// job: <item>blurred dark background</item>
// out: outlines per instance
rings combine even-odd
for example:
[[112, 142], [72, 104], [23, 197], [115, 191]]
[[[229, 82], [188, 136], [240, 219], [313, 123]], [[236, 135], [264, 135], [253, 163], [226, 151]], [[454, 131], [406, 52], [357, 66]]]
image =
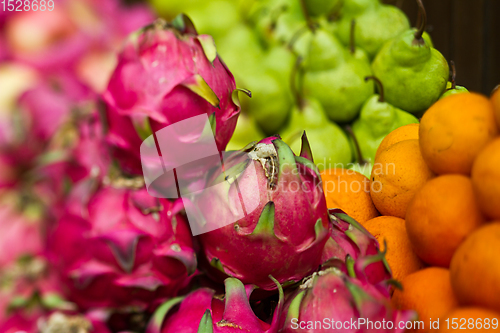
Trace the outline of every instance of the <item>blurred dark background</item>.
[[[465, 87], [472, 91], [480, 92], [489, 95], [495, 86], [500, 83], [500, 0], [423, 0], [427, 15], [427, 30], [433, 39], [434, 45], [445, 57], [448, 61], [454, 60], [456, 68], [456, 83]], [[384, 0], [384, 2], [399, 6], [407, 15], [414, 27], [417, 20], [418, 7], [415, 0]]]

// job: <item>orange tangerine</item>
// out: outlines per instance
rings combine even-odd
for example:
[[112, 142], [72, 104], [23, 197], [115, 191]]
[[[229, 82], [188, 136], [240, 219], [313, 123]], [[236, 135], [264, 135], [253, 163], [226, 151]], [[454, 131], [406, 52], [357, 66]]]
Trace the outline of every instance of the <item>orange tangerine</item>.
[[474, 193], [472, 183], [469, 177], [457, 174], [453, 175], [442, 175], [428, 181], [423, 187], [418, 190], [409, 205], [406, 214], [406, 226], [409, 238], [417, 255], [426, 263], [437, 266], [448, 267], [455, 250], [470, 233], [484, 223], [484, 219], [479, 209]]
[[478, 306], [489, 308], [500, 313], [500, 221], [496, 221], [487, 224], [481, 227], [468, 236], [464, 242], [460, 245], [453, 256], [450, 267], [451, 277], [451, 283], [454, 291], [461, 304], [465, 305]]
[[415, 139], [398, 142], [385, 150], [375, 159], [371, 175], [370, 194], [374, 204], [378, 211], [382, 214], [404, 218], [408, 204], [417, 190], [427, 182], [434, 175], [422, 158], [420, 151], [418, 140]]
[[439, 100], [426, 111], [421, 120], [419, 130], [419, 139], [422, 156], [432, 170], [437, 174], [456, 173], [469, 175], [475, 158], [482, 149], [486, 145], [499, 133], [495, 118], [493, 105], [487, 97], [476, 93], [468, 94], [455, 94]]
[[379, 215], [371, 199], [369, 191], [370, 182], [368, 178], [356, 171], [342, 168], [335, 168], [333, 169], [327, 169], [321, 172], [323, 186], [328, 208], [340, 208], [350, 216], [362, 224], [366, 221], [371, 219]]
[[414, 331], [422, 333], [427, 332], [431, 332], [429, 322], [431, 318], [435, 320], [446, 315], [458, 306], [458, 302], [453, 292], [450, 282], [450, 273], [448, 269], [437, 267], [428, 267], [407, 276], [402, 280], [403, 290], [395, 290], [391, 300], [395, 307], [400, 309], [415, 310], [418, 314], [420, 325], [420, 329]]
[[384, 241], [387, 245], [386, 259], [391, 269], [394, 279], [401, 280], [408, 275], [417, 271], [423, 268], [424, 264], [414, 252], [407, 234], [404, 220], [400, 218], [389, 216], [380, 216], [363, 223], [364, 227], [379, 241], [381, 251], [385, 250]]
[[475, 160], [472, 169], [472, 181], [479, 205], [483, 213], [490, 219], [500, 219], [500, 138], [496, 138], [481, 151]]
[[398, 128], [389, 133], [382, 141], [379, 146], [376, 152], [375, 159], [376, 159], [378, 155], [392, 145], [401, 141], [415, 139], [419, 139], [419, 124], [412, 123], [414, 124], [409, 124]]

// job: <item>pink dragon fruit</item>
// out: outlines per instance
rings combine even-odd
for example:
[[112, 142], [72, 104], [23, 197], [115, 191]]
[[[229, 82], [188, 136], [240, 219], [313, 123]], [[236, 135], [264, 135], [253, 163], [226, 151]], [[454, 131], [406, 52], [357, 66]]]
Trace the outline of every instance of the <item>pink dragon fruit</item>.
[[2, 333], [24, 333], [67, 332], [90, 333], [109, 333], [113, 332], [107, 326], [105, 322], [100, 321], [100, 318], [95, 318], [86, 314], [58, 312], [53, 312], [50, 314], [46, 314], [42, 311], [37, 309], [33, 309], [26, 313], [16, 312], [9, 316], [5, 322], [0, 324], [0, 329]]
[[64, 124], [52, 138], [49, 146], [37, 160], [36, 168], [30, 171], [31, 189], [34, 197], [43, 202], [44, 206], [51, 207], [48, 211], [51, 217], [56, 219], [64, 213], [66, 196], [70, 188], [90, 179], [101, 180], [105, 178], [111, 166], [111, 161], [108, 148], [106, 144], [102, 125], [96, 112], [91, 112], [87, 114], [83, 114]]
[[[117, 0], [62, 0], [58, 1], [45, 1], [46, 10], [41, 10], [42, 3], [32, 3], [38, 6], [38, 10], [24, 10], [6, 16], [4, 28], [8, 52], [17, 61], [25, 63], [45, 72], [63, 72], [72, 73], [77, 70], [81, 60], [91, 53], [114, 52], [125, 37], [130, 33], [150, 22], [154, 17], [150, 10], [144, 5], [138, 5], [131, 7], [125, 7]], [[101, 65], [102, 72], [111, 72], [106, 67]]]
[[91, 333], [106, 333], [117, 332], [122, 330], [112, 330], [109, 324], [112, 313], [107, 310], [94, 309], [86, 312], [79, 312], [76, 305], [64, 299], [61, 288], [61, 282], [53, 268], [47, 264], [45, 256], [26, 256], [10, 263], [0, 271], [0, 333], [17, 333], [21, 332], [30, 333], [68, 332]]
[[[4, 320], [0, 320], [0, 331], [3, 333], [17, 333], [21, 332], [28, 333], [65, 332], [92, 333], [112, 333], [105, 321], [108, 315], [104, 313], [79, 313], [73, 309], [61, 309], [53, 308], [54, 304], [50, 304], [55, 300], [47, 297], [38, 301], [37, 298], [41, 294], [33, 294], [29, 304], [18, 305], [10, 308], [8, 316]], [[72, 306], [70, 302], [66, 304]]]
[[[57, 313], [75, 316], [76, 306], [64, 300], [59, 289], [60, 283], [53, 270], [51, 270], [43, 256], [26, 255], [23, 257], [11, 262], [0, 271], [0, 282], [2, 286], [0, 288], [0, 331], [10, 333], [24, 332], [33, 333], [46, 332], [39, 326], [51, 315]], [[109, 332], [100, 330], [96, 332]], [[87, 320], [87, 325], [91, 323]]]
[[32, 281], [38, 282], [39, 278], [45, 265], [42, 255], [44, 251], [44, 240], [43, 233], [45, 226], [45, 222], [40, 216], [36, 208], [26, 201], [24, 195], [11, 191], [4, 191], [0, 197], [0, 322], [5, 311], [6, 303], [4, 302], [9, 299], [8, 294], [26, 295], [32, 293], [34, 284]]
[[[0, 149], [5, 150], [11, 149], [23, 156], [18, 158], [26, 160], [26, 156], [30, 154], [37, 154], [46, 148], [49, 142], [61, 126], [70, 121], [72, 117], [76, 118], [84, 110], [89, 108], [93, 96], [89, 89], [77, 81], [70, 75], [63, 73], [57, 75], [45, 76], [40, 80], [33, 78], [31, 73], [23, 73], [22, 67], [17, 69], [15, 65], [9, 64], [13, 75], [20, 75], [32, 82], [20, 87], [9, 100], [3, 100], [1, 104], [8, 104], [1, 121], [0, 128]], [[6, 77], [6, 82], [10, 81], [10, 77]]]
[[[94, 329], [96, 333], [109, 333], [105, 329], [104, 322], [86, 315], [75, 313], [76, 306], [64, 300], [60, 288], [61, 284], [52, 268], [48, 264], [44, 254], [43, 234], [44, 224], [42, 220], [33, 221], [14, 211], [12, 207], [14, 203], [2, 199], [0, 219], [0, 332], [5, 333], [25, 332], [30, 333], [51, 332], [40, 326], [46, 322], [51, 323], [51, 317], [57, 313], [72, 318], [80, 318], [78, 322]], [[31, 207], [26, 207], [25, 212], [32, 211]], [[62, 331], [69, 332], [69, 329]], [[54, 324], [50, 324], [47, 328]]]
[[11, 198], [6, 198], [5, 192], [0, 205], [0, 274], [6, 266], [21, 257], [28, 255], [37, 255], [43, 253], [43, 239], [42, 235], [43, 221], [37, 217], [29, 217], [16, 209], [17, 202], [13, 202]]
[[406, 321], [416, 319], [416, 313], [412, 311], [398, 311], [392, 308], [388, 297], [377, 288], [366, 281], [346, 274], [336, 267], [331, 267], [315, 273], [310, 277], [296, 290], [287, 295], [281, 319], [281, 328], [279, 332], [284, 333], [296, 332], [301, 333], [309, 333], [328, 332], [336, 330], [346, 333], [354, 333], [377, 332], [385, 333], [394, 332], [404, 332]]
[[[279, 317], [283, 304], [283, 292], [279, 283], [279, 301], [268, 324], [257, 317], [250, 306], [249, 299], [256, 286], [252, 285], [244, 286], [242, 282], [234, 278], [228, 278], [224, 281], [225, 287], [225, 294], [224, 299], [216, 295], [214, 290], [207, 288], [200, 288], [183, 297], [173, 299], [165, 303], [156, 311], [148, 327], [147, 333], [172, 333], [176, 332], [191, 333], [203, 332], [210, 333], [234, 333], [241, 332], [264, 333], [276, 333], [278, 329]], [[169, 313], [177, 303], [181, 303], [176, 312]]]
[[40, 333], [51, 332], [67, 332], [90, 333], [111, 333], [111, 331], [106, 325], [102, 317], [99, 313], [93, 313], [91, 312], [87, 314], [71, 313], [55, 312], [49, 315], [51, 316], [46, 316], [37, 322], [38, 329]]
[[21, 117], [25, 127], [25, 136], [35, 143], [39, 142], [44, 145], [48, 143], [56, 133], [61, 126], [73, 118], [77, 118], [86, 108], [90, 108], [93, 95], [91, 91], [66, 72], [61, 74], [44, 77], [44, 80], [34, 87], [28, 90], [21, 95], [18, 102], [23, 112]]
[[[227, 275], [238, 278], [244, 283], [250, 283], [266, 290], [276, 289], [276, 285], [268, 278], [270, 274], [281, 283], [293, 283], [299, 281], [320, 266], [323, 249], [329, 235], [329, 218], [324, 195], [321, 186], [321, 180], [316, 167], [306, 156], [311, 156], [308, 142], [304, 134], [301, 156], [295, 156], [291, 149], [278, 137], [269, 137], [250, 147], [245, 161], [238, 164], [228, 160], [224, 161], [226, 186], [218, 193], [209, 192], [194, 199], [194, 205], [201, 211], [202, 219], [196, 221], [189, 213], [189, 207], [186, 208], [192, 229], [194, 224], [222, 226], [199, 236], [206, 258], [211, 265]], [[239, 219], [235, 220], [233, 213], [241, 199], [245, 199], [246, 213]], [[237, 174], [230, 183], [227, 179], [232, 170], [237, 170]], [[215, 172], [215, 177], [221, 176]]]
[[[98, 116], [96, 112], [92, 111], [95, 107], [91, 99], [94, 93], [66, 73], [61, 73], [57, 75], [45, 76], [45, 80], [34, 85], [20, 95], [17, 101], [19, 108], [11, 111], [11, 116], [3, 121], [0, 127], [0, 167], [4, 171], [0, 177], [0, 187], [19, 187], [31, 193], [33, 184], [38, 183], [42, 177], [49, 180], [45, 183], [50, 186], [59, 185], [65, 181], [65, 176], [71, 173], [74, 181], [90, 171], [93, 166], [88, 163], [92, 158], [95, 162], [102, 160], [98, 164], [102, 175], [105, 171], [104, 164], [109, 153], [105, 151], [101, 126], [98, 122]], [[76, 152], [76, 147], [90, 142], [94, 142], [103, 148]], [[44, 194], [38, 193], [39, 198], [47, 199], [54, 196], [55, 192], [48, 192]], [[64, 172], [62, 166], [67, 167], [72, 166], [74, 171]], [[52, 173], [48, 170], [58, 165]], [[93, 122], [89, 126], [86, 122]], [[101, 143], [98, 139], [93, 137], [100, 137]]]
[[85, 313], [79, 313], [73, 310], [58, 310], [50, 307], [51, 304], [45, 304], [48, 300], [37, 301], [35, 293], [30, 304], [23, 304], [24, 307], [13, 308], [9, 310], [9, 315], [4, 321], [0, 320], [0, 331], [3, 333], [34, 333], [67, 332], [90, 333], [109, 333], [113, 332], [107, 327], [106, 321], [107, 314]]
[[53, 11], [23, 11], [7, 17], [5, 25], [5, 33], [9, 50], [14, 59], [21, 62], [40, 69], [55, 68], [58, 64], [63, 68], [69, 68], [75, 61], [86, 49], [89, 44], [89, 39], [83, 32], [78, 29], [75, 23], [71, 19], [67, 12], [65, 3], [57, 4], [54, 5]]
[[91, 190], [95, 187], [96, 183], [92, 178], [80, 183], [73, 190], [68, 201], [66, 214], [61, 218], [49, 237], [49, 247], [51, 259], [61, 274], [68, 299], [78, 304], [81, 308], [100, 307], [147, 309], [174, 295], [189, 282], [195, 271], [197, 263], [188, 226], [182, 215], [177, 214], [182, 207], [181, 201], [174, 202], [151, 197], [144, 187], [136, 190], [111, 186], [102, 186], [93, 194]]
[[[358, 276], [366, 277], [367, 281], [378, 287], [382, 293], [388, 293], [390, 287], [386, 282], [390, 280], [392, 276], [391, 271], [384, 254], [380, 252], [378, 241], [360, 224], [340, 209], [329, 209], [330, 220], [332, 225], [331, 234], [324, 248], [322, 256], [322, 262], [324, 267], [328, 267], [331, 260], [335, 266], [337, 260], [344, 262], [347, 260], [355, 260], [353, 268]], [[342, 264], [341, 268], [347, 273], [347, 266]]]
[[103, 95], [107, 108], [107, 119], [109, 126], [108, 141], [114, 149], [114, 155], [118, 160], [122, 169], [131, 174], [142, 174], [140, 155], [140, 146], [142, 141], [158, 130], [177, 122], [202, 114], [208, 114], [215, 122], [215, 141], [220, 152], [225, 148], [234, 130], [240, 109], [237, 101], [233, 100], [235, 88], [234, 78], [217, 54], [212, 36], [198, 35], [188, 17], [180, 16], [169, 25], [162, 20], [158, 20], [130, 37], [123, 50], [119, 55], [118, 64]]

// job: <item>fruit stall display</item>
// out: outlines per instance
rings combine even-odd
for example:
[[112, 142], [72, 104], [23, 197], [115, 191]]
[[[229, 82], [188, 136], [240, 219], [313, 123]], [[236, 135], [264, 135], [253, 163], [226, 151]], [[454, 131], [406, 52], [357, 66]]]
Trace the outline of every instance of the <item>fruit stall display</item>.
[[[455, 84], [456, 66], [443, 57], [426, 31], [426, 12], [421, 0], [416, 28], [398, 7], [375, 0], [178, 0], [128, 4], [115, 0], [24, 1], [18, 12], [13, 1], [5, 1], [0, 20], [0, 333], [99, 333], [122, 332], [146, 333], [315, 332], [437, 332], [500, 331], [500, 88], [485, 96]], [[142, 149], [178, 143], [195, 147], [207, 131], [224, 160], [223, 169], [209, 159], [199, 160], [177, 186], [177, 193], [223, 184], [214, 190], [182, 199], [152, 194]], [[206, 114], [210, 127], [197, 135], [176, 134], [161, 142], [160, 130]], [[201, 211], [200, 225], [217, 226], [206, 232], [195, 232], [192, 211]], [[235, 205], [250, 197], [255, 205], [241, 215]], [[163, 164], [175, 163], [162, 155]]]

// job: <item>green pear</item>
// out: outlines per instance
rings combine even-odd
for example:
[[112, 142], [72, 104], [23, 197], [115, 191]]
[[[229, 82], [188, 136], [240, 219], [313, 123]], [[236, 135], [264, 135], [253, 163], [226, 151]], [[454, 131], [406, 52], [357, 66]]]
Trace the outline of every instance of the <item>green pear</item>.
[[370, 162], [374, 161], [376, 152], [380, 144], [387, 134], [399, 127], [413, 123], [418, 123], [418, 119], [413, 115], [398, 108], [390, 104], [384, 100], [384, 90], [382, 85], [378, 79], [374, 77], [367, 77], [367, 79], [374, 79], [378, 84], [379, 94], [374, 94], [364, 103], [359, 116], [352, 124], [352, 131], [357, 141], [363, 159]]
[[149, 5], [151, 6], [158, 15], [168, 20], [175, 18], [179, 13], [186, 13], [190, 9], [195, 7], [198, 5], [202, 5], [201, 1], [197, 0], [171, 0], [167, 1], [161, 0], [148, 0]]
[[348, 125], [344, 125], [344, 129], [348, 136], [351, 148], [353, 152], [354, 158], [354, 162], [347, 164], [346, 169], [351, 169], [356, 171], [364, 175], [369, 178], [373, 165], [373, 161], [370, 159], [365, 159], [362, 152], [361, 153], [360, 145], [355, 134], [354, 133], [351, 125], [346, 124]]
[[356, 21], [353, 19], [351, 22], [350, 30], [349, 49], [350, 52], [353, 57], [364, 61], [370, 63], [371, 59], [369, 58], [368, 53], [364, 50], [360, 46], [356, 45], [356, 39], [355, 35], [356, 27]]
[[343, 60], [335, 67], [329, 69], [318, 71], [306, 71], [303, 81], [304, 91], [304, 97], [317, 99], [321, 103], [326, 113], [331, 120], [344, 123], [352, 121], [358, 114], [362, 105], [367, 98], [373, 94], [374, 90], [374, 86], [372, 82], [365, 82], [364, 77], [372, 74], [369, 63], [352, 55], [345, 49]]
[[301, 136], [305, 130], [313, 153], [314, 161], [320, 170], [335, 167], [336, 164], [346, 165], [352, 161], [352, 153], [349, 141], [346, 135], [338, 125], [329, 121], [326, 117], [320, 103], [312, 99], [304, 100], [301, 107], [296, 106], [292, 109], [289, 121], [286, 127], [279, 132], [282, 138], [292, 149], [297, 155], [300, 153], [301, 145]]
[[194, 22], [196, 29], [199, 34], [207, 34], [212, 35], [215, 41], [222, 37], [233, 27], [243, 20], [240, 8], [242, 5], [241, 1], [219, 0], [204, 1], [196, 0], [149, 0], [150, 5], [154, 8], [156, 13], [169, 21], [173, 19], [180, 13], [184, 13]]
[[304, 14], [300, 5], [300, 0], [298, 1], [285, 1], [286, 5], [286, 11], [281, 15], [277, 17], [274, 29], [274, 39], [282, 45], [287, 44], [299, 30], [303, 29], [305, 20]]
[[255, 72], [252, 76], [245, 77], [245, 87], [251, 91], [253, 96], [248, 103], [248, 114], [253, 117], [259, 126], [266, 135], [271, 135], [280, 129], [284, 124], [288, 117], [289, 111], [292, 107], [293, 99], [287, 85], [288, 81], [284, 81], [271, 71], [260, 70]]
[[242, 20], [237, 2], [235, 2], [224, 0], [212, 0], [210, 1], [200, 2], [196, 5], [184, 11], [195, 24], [198, 33], [212, 35], [215, 41], [222, 37], [235, 26], [239, 24]]
[[299, 1], [275, 0], [268, 0], [266, 1], [255, 1], [250, 7], [248, 16], [248, 20], [255, 30], [260, 39], [261, 43], [267, 47], [278, 45], [283, 45], [289, 42], [294, 34], [304, 26], [304, 18]]
[[245, 114], [240, 114], [238, 118], [237, 124], [234, 132], [226, 148], [227, 151], [232, 150], [237, 150], [241, 149], [246, 146], [250, 142], [255, 141], [259, 141], [265, 137], [265, 134], [259, 129], [254, 120], [249, 117]]
[[431, 36], [425, 31], [424, 31], [422, 35], [422, 37], [427, 45], [430, 47], [434, 47], [434, 44], [433, 44]]
[[321, 27], [313, 31], [310, 31], [297, 41], [295, 48], [296, 53], [304, 55], [303, 67], [305, 71], [302, 82], [304, 96], [308, 98], [317, 99], [322, 105], [330, 119], [337, 122], [349, 122], [355, 118], [362, 104], [373, 92], [374, 88], [372, 83], [366, 83], [363, 78], [371, 73], [370, 64], [358, 53], [354, 55], [347, 51], [336, 37]]
[[256, 69], [262, 67], [261, 62], [263, 61], [265, 53], [260, 44], [256, 35], [249, 26], [243, 23], [242, 22], [228, 31], [225, 36], [216, 40], [218, 54], [224, 61], [235, 77], [237, 86], [245, 87], [245, 77], [252, 75]]
[[414, 114], [421, 114], [439, 98], [445, 89], [449, 73], [448, 63], [441, 53], [432, 47], [430, 47], [422, 36], [426, 24], [425, 13], [420, 0], [418, 0], [420, 9], [423, 13], [420, 28], [407, 30], [385, 44], [376, 56], [372, 64], [373, 74], [383, 83], [386, 101], [394, 106]]
[[456, 72], [455, 65], [453, 61], [450, 61], [450, 67], [452, 72], [451, 75], [451, 80], [447, 82], [446, 89], [439, 99], [441, 99], [447, 97], [447, 96], [461, 93], [465, 93], [469, 92], [465, 87], [461, 86], [456, 86], [455, 80], [456, 78]]
[[248, 114], [252, 117], [263, 132], [267, 135], [275, 134], [285, 123], [287, 119], [293, 103], [293, 97], [289, 87], [290, 85], [291, 72], [295, 63], [295, 57], [288, 49], [282, 46], [275, 46], [268, 51], [261, 62], [260, 67], [254, 68], [252, 72], [247, 74], [244, 78], [245, 82], [245, 88], [250, 90], [253, 96], [248, 102]]
[[342, 7], [341, 13], [342, 17], [347, 16], [353, 17], [361, 15], [365, 11], [373, 10], [380, 5], [380, 0], [344, 0]]
[[338, 25], [339, 17], [341, 10], [341, 8], [339, 12], [334, 13], [337, 15], [333, 15], [327, 18], [321, 17], [317, 19], [318, 24], [326, 30], [326, 31], [335, 36], [337, 36]]
[[344, 61], [345, 55], [345, 51], [341, 42], [333, 35], [321, 28], [311, 31], [306, 32], [294, 45], [295, 52], [304, 58], [303, 66], [306, 71], [322, 71], [337, 67]]
[[453, 83], [449, 81], [447, 83], [445, 92], [441, 95], [439, 99], [441, 99], [451, 95], [462, 93], [466, 93], [470, 92], [466, 88], [462, 86], [458, 86]]
[[269, 49], [266, 53], [262, 60], [261, 65], [267, 69], [279, 75], [288, 81], [291, 75], [292, 69], [295, 64], [296, 59], [294, 55], [287, 47], [281, 46], [276, 46]]
[[370, 61], [367, 52], [366, 52], [362, 49], [360, 47], [356, 47], [354, 51], [354, 53], [350, 51], [353, 57], [365, 63], [370, 63]]
[[280, 132], [283, 138], [289, 137], [296, 134], [300, 137], [303, 134], [301, 132], [306, 129], [320, 128], [329, 123], [329, 121], [325, 114], [321, 105], [317, 100], [311, 99], [305, 99], [301, 101], [302, 106], [294, 106], [290, 114], [290, 118], [285, 127]]
[[[410, 28], [409, 20], [401, 10], [395, 6], [382, 4], [378, 1], [371, 1], [366, 7], [360, 7], [355, 11], [344, 10], [341, 18], [338, 22], [337, 33], [339, 38], [344, 45], [348, 45], [351, 39], [351, 21], [356, 20], [355, 40], [356, 46], [360, 47], [367, 52], [370, 59], [373, 59], [384, 43], [400, 34], [404, 31]], [[344, 7], [349, 7], [351, 1], [356, 2], [360, 0], [346, 0]]]
[[313, 17], [324, 16], [329, 14], [333, 11], [342, 6], [344, 0], [304, 0], [305, 9], [306, 9], [309, 15]]

